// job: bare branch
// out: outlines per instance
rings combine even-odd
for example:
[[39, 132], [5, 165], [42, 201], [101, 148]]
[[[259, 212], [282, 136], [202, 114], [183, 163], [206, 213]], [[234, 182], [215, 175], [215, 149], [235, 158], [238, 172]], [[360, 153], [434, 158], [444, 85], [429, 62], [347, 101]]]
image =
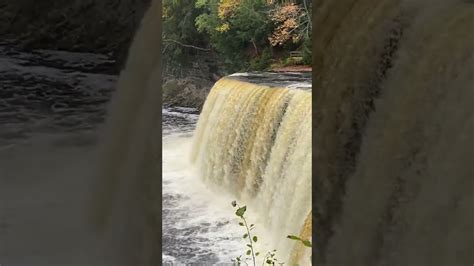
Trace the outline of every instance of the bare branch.
[[170, 39], [164, 39], [165, 42], [172, 42], [184, 47], [191, 48], [203, 51], [211, 51], [211, 49], [203, 48], [192, 45], [186, 44], [184, 44], [176, 40]]

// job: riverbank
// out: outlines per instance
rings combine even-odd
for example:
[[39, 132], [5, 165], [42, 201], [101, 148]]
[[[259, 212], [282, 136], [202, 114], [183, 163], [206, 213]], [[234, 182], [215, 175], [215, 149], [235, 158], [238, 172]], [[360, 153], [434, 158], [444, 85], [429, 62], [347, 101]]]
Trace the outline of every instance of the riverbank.
[[296, 65], [292, 66], [287, 66], [275, 67], [271, 69], [271, 71], [280, 72], [306, 72], [304, 73], [312, 72], [312, 68], [311, 66], [303, 65]]

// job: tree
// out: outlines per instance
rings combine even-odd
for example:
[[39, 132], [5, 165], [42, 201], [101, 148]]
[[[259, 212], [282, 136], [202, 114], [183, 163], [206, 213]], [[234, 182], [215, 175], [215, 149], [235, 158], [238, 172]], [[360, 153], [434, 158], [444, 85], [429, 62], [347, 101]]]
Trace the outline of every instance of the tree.
[[195, 6], [195, 0], [163, 0], [163, 51], [165, 66], [167, 72], [179, 75], [180, 70], [185, 66], [189, 64], [189, 60], [200, 51], [209, 51], [209, 38], [204, 34], [200, 32], [196, 29], [195, 22], [196, 17], [201, 13]]
[[282, 46], [290, 41], [296, 44], [301, 44], [301, 50], [303, 50], [305, 57], [304, 62], [311, 64], [311, 32], [312, 28], [311, 13], [311, 1], [307, 2], [307, 0], [303, 0], [298, 3], [297, 1], [284, 1], [280, 3], [276, 3], [270, 13], [270, 19], [274, 22], [276, 27], [269, 39], [272, 46]]
[[290, 40], [296, 43], [296, 42], [301, 41], [304, 37], [308, 36], [309, 26], [308, 20], [303, 8], [295, 3], [289, 2], [281, 5], [277, 5], [275, 9], [271, 13], [270, 17], [273, 22], [278, 25], [274, 32], [269, 38], [270, 42], [273, 46], [282, 45], [286, 42]]
[[168, 73], [178, 73], [189, 64], [189, 60], [193, 60], [193, 56], [203, 52], [211, 52], [218, 55], [227, 72], [258, 70], [266, 70], [277, 54], [284, 54], [291, 50], [302, 50], [309, 64], [311, 60], [311, 19], [310, 15], [311, 5], [310, 0], [196, 0], [164, 0], [163, 5], [164, 29], [164, 52], [165, 67]]
[[196, 6], [204, 12], [196, 18], [196, 25], [199, 31], [207, 33], [210, 38], [212, 46], [216, 49], [223, 58], [230, 71], [235, 71], [248, 70], [252, 58], [260, 56], [264, 48], [269, 46], [268, 36], [272, 31], [272, 23], [268, 17], [269, 7], [266, 0], [198, 0]]

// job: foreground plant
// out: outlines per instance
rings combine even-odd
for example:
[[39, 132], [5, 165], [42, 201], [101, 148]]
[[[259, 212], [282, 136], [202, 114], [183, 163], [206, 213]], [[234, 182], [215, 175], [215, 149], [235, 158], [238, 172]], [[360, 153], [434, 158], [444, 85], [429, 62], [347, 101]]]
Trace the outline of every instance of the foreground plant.
[[292, 240], [300, 241], [304, 246], [309, 247], [311, 248], [312, 246], [311, 242], [309, 240], [305, 239], [301, 239], [300, 237], [293, 235], [289, 235], [286, 237]]
[[[297, 236], [293, 235], [288, 235], [287, 238], [293, 240], [301, 242], [304, 246], [311, 248], [312, 248], [312, 245], [310, 241], [306, 239], [303, 239]], [[312, 256], [310, 256], [310, 261], [312, 261]], [[297, 266], [299, 265], [294, 265]]]
[[[239, 265], [242, 263], [249, 265], [247, 261], [251, 260], [254, 266], [256, 266], [256, 257], [260, 255], [260, 252], [255, 252], [255, 246], [254, 244], [258, 241], [258, 237], [256, 235], [252, 235], [251, 231], [255, 230], [255, 225], [253, 224], [248, 225], [246, 217], [244, 215], [247, 209], [245, 205], [241, 207], [237, 203], [236, 201], [232, 201], [232, 206], [237, 208], [235, 214], [243, 221], [239, 222], [239, 226], [245, 227], [246, 230], [242, 237], [244, 239], [248, 239], [248, 244], [245, 246], [249, 249], [245, 252], [246, 257], [241, 255], [231, 260]], [[276, 249], [266, 253], [263, 259], [262, 265], [274, 265], [277, 263], [280, 265], [284, 265], [284, 263], [278, 261], [276, 257]], [[301, 242], [305, 247], [312, 248], [312, 244], [310, 240], [301, 238], [297, 236], [293, 235], [287, 235], [287, 238], [293, 240]], [[312, 255], [309, 259], [312, 260]], [[296, 263], [295, 266], [299, 266]]]
[[[247, 261], [249, 260], [253, 263], [252, 265], [256, 266], [256, 259], [261, 253], [257, 251], [256, 253], [254, 244], [258, 241], [258, 236], [254, 234], [253, 236], [251, 232], [255, 229], [255, 225], [253, 224], [248, 225], [247, 219], [244, 215], [247, 209], [246, 206], [239, 206], [236, 201], [232, 201], [232, 206], [237, 208], [235, 214], [242, 220], [239, 223], [240, 226], [245, 227], [245, 232], [242, 237], [245, 239], [248, 239], [248, 244], [245, 245], [248, 249], [245, 254], [247, 257], [242, 258], [242, 254], [231, 261], [237, 263], [237, 265], [241, 265], [242, 262], [248, 265]], [[271, 252], [267, 252], [263, 259], [262, 265], [273, 265], [277, 262], [276, 253], [276, 249]], [[280, 265], [284, 265], [281, 262]]]

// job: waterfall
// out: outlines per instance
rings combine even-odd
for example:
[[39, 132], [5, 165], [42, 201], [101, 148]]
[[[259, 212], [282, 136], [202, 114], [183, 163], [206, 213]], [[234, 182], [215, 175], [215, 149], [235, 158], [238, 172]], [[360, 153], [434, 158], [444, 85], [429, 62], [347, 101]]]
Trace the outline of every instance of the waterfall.
[[393, 1], [347, 0], [343, 1], [325, 1], [317, 8], [316, 23], [322, 31], [315, 34], [320, 53], [319, 79], [315, 81], [316, 117], [314, 128], [317, 137], [314, 152], [318, 164], [315, 169], [316, 195], [315, 217], [318, 237], [316, 247], [319, 265], [472, 265], [474, 245], [474, 169], [474, 114], [472, 104], [474, 100], [474, 34], [474, 4], [470, 1]]
[[160, 174], [156, 166], [160, 161], [161, 152], [156, 147], [161, 138], [159, 132], [161, 113], [160, 99], [161, 89], [161, 34], [160, 30], [161, 16], [160, 7], [161, 1], [153, 0], [143, 19], [130, 48], [126, 64], [120, 75], [115, 93], [111, 101], [101, 143], [101, 161], [97, 170], [97, 183], [92, 193], [91, 210], [91, 221], [95, 231], [111, 241], [113, 246], [111, 256], [128, 265], [156, 265], [162, 258], [155, 250], [158, 250], [159, 223], [153, 225], [146, 223], [153, 219], [150, 209], [157, 202], [151, 202], [154, 194], [160, 193], [159, 185], [155, 184]]
[[[310, 236], [311, 196], [311, 91], [287, 87], [264, 86], [241, 81], [236, 78], [227, 77], [217, 82], [207, 98], [197, 125], [192, 160], [205, 183], [227, 190], [260, 213], [269, 231], [275, 233], [275, 246], [287, 262], [293, 249], [297, 253], [293, 259], [305, 265], [309, 264], [310, 249], [301, 250], [301, 244], [285, 238], [287, 234]], [[119, 78], [117, 91], [112, 100], [107, 119], [101, 151], [102, 160], [99, 165], [96, 189], [93, 193], [91, 216], [96, 230], [115, 241], [114, 253], [133, 265], [142, 265], [144, 260], [158, 261], [159, 254], [155, 254], [157, 239], [146, 239], [158, 236], [160, 228], [149, 228], [148, 222], [156, 219], [152, 212], [160, 203], [153, 199], [153, 195], [160, 193], [156, 180], [159, 175], [156, 165], [161, 162], [160, 151], [155, 149], [160, 139], [159, 128], [161, 107], [158, 103], [161, 84], [160, 78], [161, 38], [158, 28], [161, 18], [157, 8], [161, 1], [153, 1], [142, 22], [130, 49], [127, 63]]]
[[[268, 230], [272, 232], [277, 248], [287, 262], [292, 248], [300, 250], [299, 243], [294, 248], [295, 242], [285, 238], [290, 234], [297, 235], [301, 233], [311, 239], [311, 222], [306, 221], [311, 211], [311, 169], [312, 165], [311, 138], [312, 113], [311, 92], [306, 90], [278, 87], [274, 87], [251, 83], [227, 76], [215, 84], [206, 100], [197, 125], [191, 159], [203, 181], [216, 188], [226, 190], [240, 200], [257, 209]], [[305, 266], [309, 263], [310, 251], [308, 247], [305, 256], [300, 255]]]

